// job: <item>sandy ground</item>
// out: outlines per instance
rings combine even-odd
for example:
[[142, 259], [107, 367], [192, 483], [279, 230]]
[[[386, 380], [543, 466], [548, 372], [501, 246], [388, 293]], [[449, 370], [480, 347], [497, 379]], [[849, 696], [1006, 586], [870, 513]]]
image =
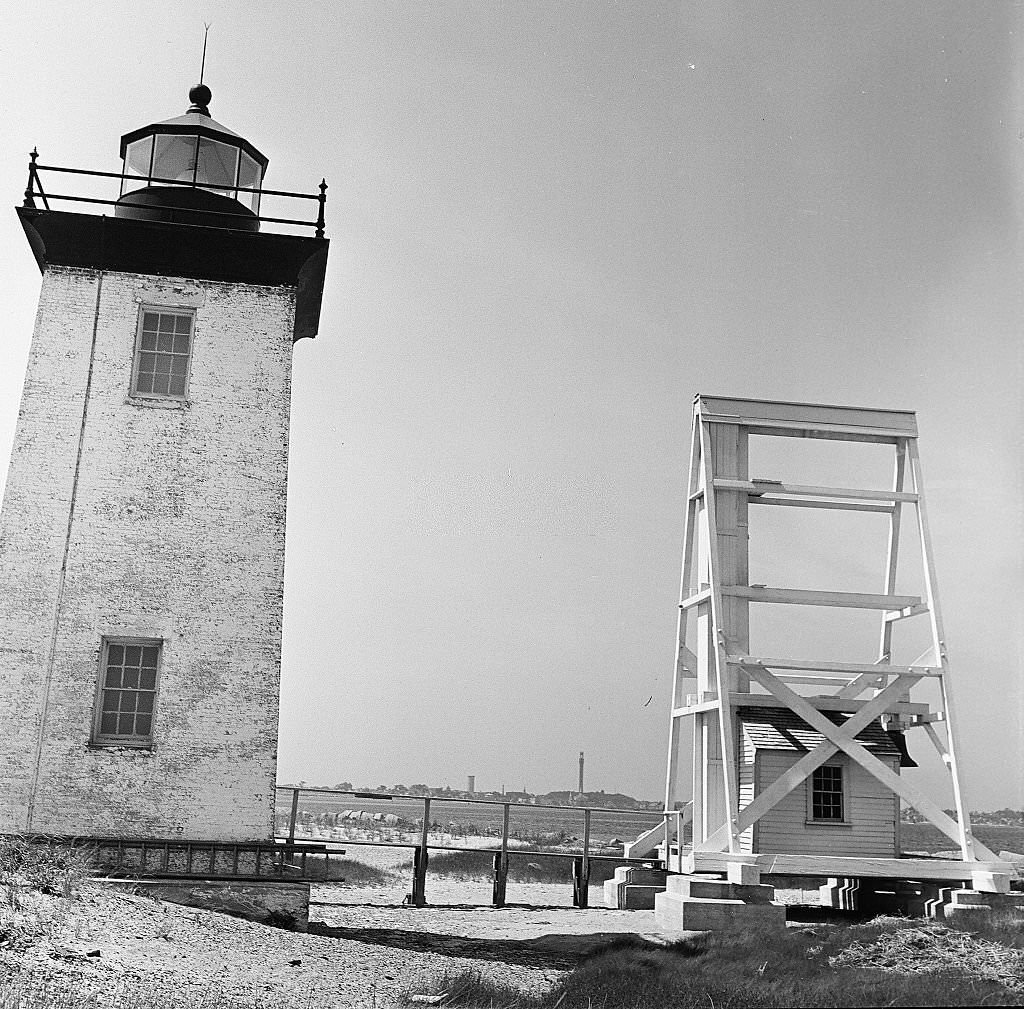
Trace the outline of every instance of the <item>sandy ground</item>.
[[338, 883], [314, 887], [310, 932], [304, 935], [88, 884], [75, 902], [29, 893], [26, 913], [43, 924], [35, 935], [15, 942], [0, 938], [0, 1004], [67, 1008], [86, 1004], [99, 1007], [141, 1004], [173, 1009], [229, 1004], [237, 1009], [311, 1009], [324, 1006], [382, 1008], [400, 1004], [402, 993], [435, 991], [439, 980], [469, 971], [534, 992], [545, 990], [592, 949], [623, 933], [639, 933], [658, 943], [653, 913], [543, 906], [549, 888], [534, 884], [533, 907], [466, 906], [465, 887], [459, 880], [431, 881], [435, 901], [445, 897], [450, 903], [419, 908], [350, 902], [357, 894]]
[[[309, 934], [300, 934], [87, 884], [79, 899], [69, 902], [35, 893], [24, 895], [26, 918], [43, 922], [34, 935], [15, 942], [0, 936], [0, 1004], [78, 1009], [85, 997], [95, 1007], [141, 1004], [167, 1009], [230, 1005], [239, 1009], [311, 1009], [325, 1006], [382, 1009], [401, 1003], [402, 994], [435, 991], [440, 980], [469, 971], [534, 992], [545, 990], [584, 956], [618, 936], [629, 933], [659, 944], [684, 934], [659, 932], [653, 911], [621, 911], [602, 908], [603, 888], [591, 887], [589, 909], [572, 908], [570, 884], [508, 884], [508, 907], [491, 907], [491, 882], [427, 875], [428, 907], [414, 908], [400, 903], [410, 888], [410, 871], [401, 869], [398, 877], [386, 885], [359, 888], [343, 883], [313, 884]], [[407, 849], [352, 848], [347, 853], [377, 867], [392, 870], [410, 857]]]

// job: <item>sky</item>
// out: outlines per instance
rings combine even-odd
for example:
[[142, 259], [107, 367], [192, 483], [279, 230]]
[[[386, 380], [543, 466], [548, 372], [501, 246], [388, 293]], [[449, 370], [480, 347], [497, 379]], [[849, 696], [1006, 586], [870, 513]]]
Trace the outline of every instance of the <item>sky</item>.
[[[578, 751], [586, 751], [586, 786], [656, 799], [663, 794], [692, 398], [698, 393], [915, 410], [960, 730], [965, 791], [971, 808], [1024, 807], [1022, 431], [1022, 18], [1019, 3], [681, 2], [292, 2], [39, 2], [0, 14], [0, 184], [12, 208], [0, 216], [0, 461], [9, 458], [40, 278], [15, 216], [34, 144], [42, 162], [117, 172], [120, 134], [183, 112], [199, 70], [204, 22], [211, 24], [206, 65], [212, 115], [269, 156], [268, 187], [311, 192], [326, 177], [331, 247], [319, 337], [295, 345], [279, 774], [281, 781], [430, 784], [543, 791], [575, 788]], [[858, 524], [828, 528], [804, 514], [809, 532], [757, 517], [771, 547], [752, 547], [752, 566], [786, 576], [791, 587], [882, 589], [886, 539]], [[814, 627], [756, 614], [754, 652], [779, 635], [795, 648], [826, 642], [856, 661], [872, 661], [876, 626]], [[835, 485], [889, 469], [792, 444], [790, 456], [758, 455], [767, 478], [820, 467]], [[947, 807], [942, 770], [924, 759], [916, 780]], [[930, 745], [912, 736], [915, 758]]]

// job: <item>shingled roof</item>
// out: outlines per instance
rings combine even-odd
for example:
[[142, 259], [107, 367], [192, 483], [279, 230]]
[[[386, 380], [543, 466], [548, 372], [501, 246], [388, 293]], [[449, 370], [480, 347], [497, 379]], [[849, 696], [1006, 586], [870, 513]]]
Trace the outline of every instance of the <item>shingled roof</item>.
[[[780, 707], [744, 707], [738, 710], [740, 725], [756, 749], [786, 750], [796, 752], [808, 752], [826, 740], [824, 736], [810, 726], [793, 711]], [[876, 756], [900, 756], [900, 751], [880, 725], [879, 720], [874, 720], [854, 738]], [[837, 725], [843, 725], [850, 715], [824, 710], [821, 714]]]

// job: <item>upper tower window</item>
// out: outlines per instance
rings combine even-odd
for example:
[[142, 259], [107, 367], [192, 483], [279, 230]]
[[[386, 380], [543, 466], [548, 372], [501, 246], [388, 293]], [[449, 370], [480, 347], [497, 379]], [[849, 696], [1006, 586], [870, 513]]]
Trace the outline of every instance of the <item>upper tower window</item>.
[[191, 352], [194, 314], [188, 311], [144, 308], [140, 314], [131, 391], [133, 396], [185, 399]]

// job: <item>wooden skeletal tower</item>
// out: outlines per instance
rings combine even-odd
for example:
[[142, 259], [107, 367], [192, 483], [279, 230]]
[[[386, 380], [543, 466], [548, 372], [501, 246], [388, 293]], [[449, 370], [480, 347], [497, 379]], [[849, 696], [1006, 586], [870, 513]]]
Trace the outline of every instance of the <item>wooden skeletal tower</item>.
[[[676, 671], [671, 710], [666, 810], [679, 806], [680, 743], [686, 719], [692, 724], [693, 851], [690, 872], [719, 860], [767, 851], [842, 856], [898, 857], [899, 799], [906, 801], [955, 842], [964, 861], [995, 860], [995, 856], [973, 837], [958, 770], [959, 742], [923, 492], [914, 413], [724, 398], [700, 395], [695, 398], [689, 471]], [[881, 593], [822, 591], [749, 584], [748, 510], [761, 506], [881, 513], [888, 528]], [[879, 652], [874, 663], [756, 655], [750, 643], [750, 604], [854, 608], [880, 613]], [[889, 489], [796, 485], [750, 476], [748, 451], [751, 437], [821, 439], [892, 446], [894, 478]], [[956, 813], [955, 820], [898, 772], [907, 761], [902, 731], [928, 736], [948, 769]], [[910, 618], [929, 622], [930, 647], [908, 666], [892, 662], [896, 625]], [[922, 596], [897, 595], [897, 563], [903, 538], [915, 531], [923, 569]], [[753, 771], [753, 751], [774, 741], [787, 759]], [[927, 681], [937, 682], [938, 707], [917, 699]], [[883, 809], [891, 837], [867, 823]], [[779, 825], [780, 810], [789, 808], [789, 823]], [[916, 513], [916, 530], [906, 521], [909, 510]], [[858, 819], [857, 804], [867, 811]]]

